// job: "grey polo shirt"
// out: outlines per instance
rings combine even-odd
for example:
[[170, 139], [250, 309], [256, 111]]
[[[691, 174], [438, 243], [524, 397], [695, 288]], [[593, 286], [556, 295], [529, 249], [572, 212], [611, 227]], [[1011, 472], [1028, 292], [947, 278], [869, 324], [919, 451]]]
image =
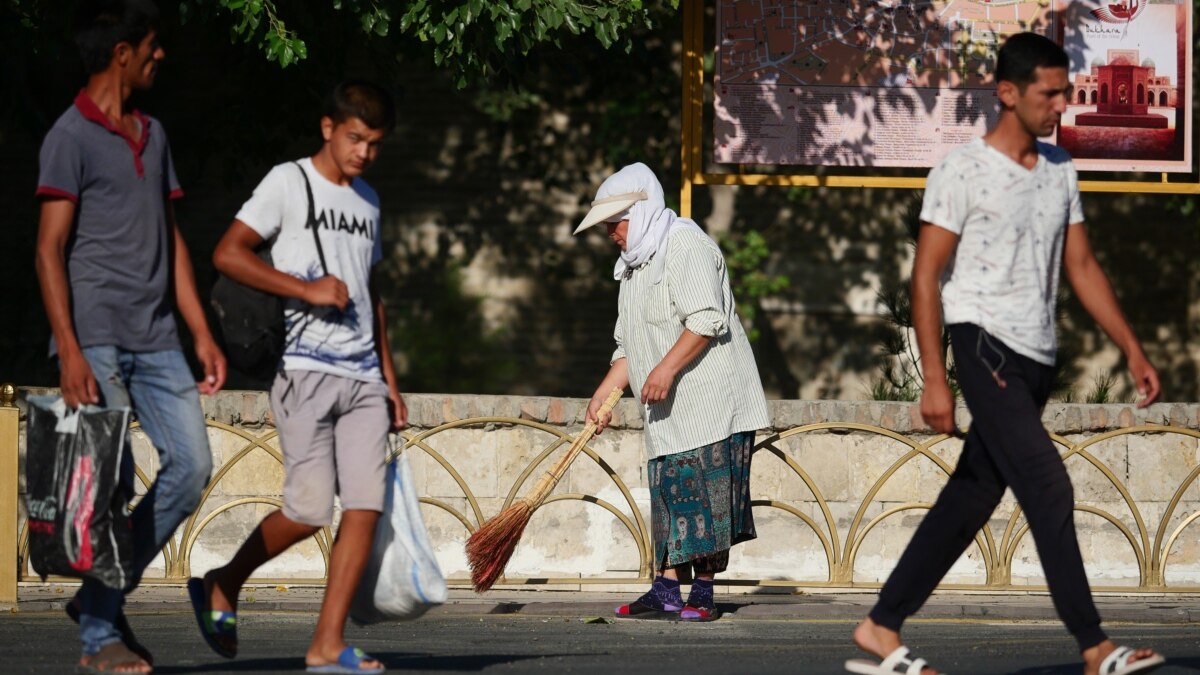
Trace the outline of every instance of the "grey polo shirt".
[[69, 109], [62, 114], [48, 133], [41, 147], [37, 195], [41, 198], [67, 198], [76, 204], [75, 224], [65, 253], [71, 294], [71, 310], [80, 346], [115, 346], [128, 351], [143, 352], [179, 349], [171, 292], [173, 240], [167, 219], [167, 200], [182, 196], [172, 163], [167, 137], [159, 121], [134, 111], [140, 125], [140, 136], [134, 139], [112, 124], [83, 90]]

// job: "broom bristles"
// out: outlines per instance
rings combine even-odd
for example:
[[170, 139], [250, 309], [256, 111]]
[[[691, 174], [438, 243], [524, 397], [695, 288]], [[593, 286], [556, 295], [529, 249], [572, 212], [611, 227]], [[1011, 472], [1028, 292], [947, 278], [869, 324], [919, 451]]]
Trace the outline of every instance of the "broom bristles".
[[524, 500], [519, 500], [483, 524], [467, 541], [466, 550], [474, 588], [478, 592], [488, 591], [502, 574], [518, 543], [533, 513], [533, 509], [529, 503]]
[[[546, 498], [596, 430], [596, 422], [588, 422], [565, 454], [539, 480], [531, 492], [482, 525], [467, 541], [466, 550], [474, 588], [478, 592], [489, 590], [502, 574], [535, 510]], [[611, 411], [621, 397], [623, 389], [614, 387], [598, 411], [598, 416]]]

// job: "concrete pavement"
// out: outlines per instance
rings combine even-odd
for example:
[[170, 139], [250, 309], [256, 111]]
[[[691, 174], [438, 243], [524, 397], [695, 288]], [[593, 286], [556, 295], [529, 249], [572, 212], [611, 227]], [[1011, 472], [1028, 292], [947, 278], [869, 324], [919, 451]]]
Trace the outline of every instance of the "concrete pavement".
[[[479, 595], [469, 590], [451, 589], [449, 602], [426, 615], [432, 617], [511, 615], [531, 617], [611, 617], [613, 607], [636, 597], [636, 593], [523, 590], [498, 590]], [[860, 620], [876, 600], [874, 592], [775, 592], [765, 589], [754, 593], [717, 595], [727, 621], [750, 620]], [[926, 620], [1057, 621], [1056, 615], [1048, 594], [992, 594], [947, 592], [935, 594], [917, 616]], [[1106, 623], [1193, 624], [1200, 626], [1200, 596], [1168, 595], [1157, 596], [1097, 594], [1094, 599]], [[255, 586], [243, 592], [240, 609], [244, 612], [317, 612], [324, 589], [310, 586]], [[76, 589], [70, 584], [22, 584], [18, 606], [0, 604], [0, 612], [33, 613], [61, 611]], [[189, 608], [185, 588], [147, 584], [130, 595], [128, 602], [131, 612], [175, 611]]]
[[[735, 620], [701, 624], [626, 621], [590, 624], [588, 618], [515, 616], [428, 616], [414, 622], [347, 628], [346, 639], [383, 661], [391, 673], [509, 673], [610, 675], [629, 673], [653, 675], [840, 674], [846, 659], [861, 657], [849, 639], [853, 621], [809, 621]], [[952, 675], [1079, 675], [1081, 668], [1071, 640], [1057, 623], [999, 623], [975, 620], [945, 621], [917, 620], [905, 627], [906, 642], [921, 656]], [[210, 652], [201, 640], [190, 614], [179, 611], [130, 614], [139, 638], [156, 656], [157, 674], [224, 673], [302, 673], [303, 656], [316, 620], [314, 614], [298, 612], [253, 612], [239, 618], [240, 648], [237, 660], [225, 660]], [[0, 672], [36, 675], [69, 674], [78, 658], [76, 629], [59, 613], [0, 617]], [[1151, 645], [1169, 658], [1168, 665], [1154, 675], [1194, 675], [1200, 668], [1200, 647], [1195, 624], [1154, 625], [1128, 624], [1110, 626], [1111, 635], [1123, 644]]]
[[[722, 595], [717, 598], [727, 617], [710, 625], [611, 620], [612, 607], [633, 595], [596, 592], [502, 591], [479, 596], [468, 591], [453, 591], [451, 601], [413, 622], [347, 628], [347, 639], [381, 659], [393, 673], [646, 673], [651, 674], [842, 673], [845, 659], [860, 657], [850, 639], [851, 629], [875, 599], [872, 593]], [[905, 628], [906, 643], [931, 663], [951, 674], [1073, 675], [1081, 672], [1074, 646], [1045, 595], [981, 595], [939, 593]], [[126, 608], [140, 640], [157, 656], [157, 673], [302, 673], [303, 655], [315, 621], [321, 588], [254, 587], [243, 593], [239, 619], [241, 646], [239, 657], [229, 662], [210, 652], [199, 637], [183, 588], [149, 586], [135, 592]], [[0, 614], [0, 673], [70, 673], [77, 659], [77, 632], [61, 612], [75, 588], [65, 585], [28, 585], [22, 588], [20, 604]], [[1111, 635], [1122, 644], [1153, 646], [1170, 658], [1158, 675], [1200, 672], [1200, 597], [1101, 597], [1097, 600]]]

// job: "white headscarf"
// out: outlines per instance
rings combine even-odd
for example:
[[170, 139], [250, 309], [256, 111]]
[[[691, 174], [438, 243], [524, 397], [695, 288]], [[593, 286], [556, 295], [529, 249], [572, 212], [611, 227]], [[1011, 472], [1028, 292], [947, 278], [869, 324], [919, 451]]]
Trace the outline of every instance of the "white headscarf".
[[650, 262], [651, 281], [656, 284], [661, 281], [667, 255], [667, 244], [671, 234], [682, 229], [694, 229], [704, 235], [703, 231], [693, 220], [679, 217], [673, 210], [666, 208], [662, 186], [651, 170], [644, 163], [634, 163], [623, 168], [604, 181], [599, 188], [596, 195], [597, 200], [614, 195], [638, 192], [644, 192], [648, 198], [636, 202], [623, 216], [630, 220], [626, 239], [626, 248], [622, 251], [614, 269], [614, 279], [621, 280], [628, 269], [637, 268]]

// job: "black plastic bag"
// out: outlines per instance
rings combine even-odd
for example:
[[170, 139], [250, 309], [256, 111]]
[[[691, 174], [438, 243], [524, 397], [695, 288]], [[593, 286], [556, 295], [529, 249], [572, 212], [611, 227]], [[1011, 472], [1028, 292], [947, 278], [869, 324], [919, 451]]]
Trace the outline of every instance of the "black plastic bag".
[[59, 397], [35, 396], [28, 399], [26, 482], [30, 560], [35, 571], [44, 579], [50, 575], [92, 578], [111, 588], [124, 589], [131, 580], [132, 544], [133, 535], [128, 510], [128, 494], [121, 484], [122, 456], [130, 450], [126, 441], [131, 411], [127, 408], [107, 409], [86, 406], [79, 410], [69, 410]]

